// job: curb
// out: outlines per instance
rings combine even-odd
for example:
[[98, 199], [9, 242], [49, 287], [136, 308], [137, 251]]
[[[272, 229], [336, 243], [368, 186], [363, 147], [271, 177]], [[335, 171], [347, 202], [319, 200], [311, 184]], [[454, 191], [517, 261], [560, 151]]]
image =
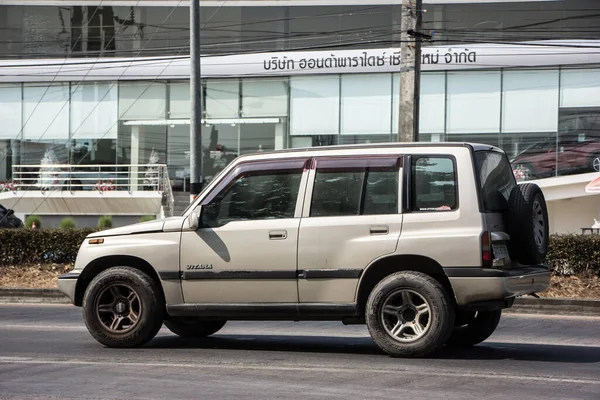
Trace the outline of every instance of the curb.
[[[506, 310], [507, 313], [516, 314], [542, 314], [592, 316], [600, 316], [600, 300], [580, 299], [544, 298], [538, 299], [531, 297], [522, 297], [516, 299], [512, 308]], [[70, 304], [69, 299], [57, 289], [4, 288], [0, 288], [0, 303], [34, 303], [57, 304]]]
[[586, 299], [545, 298], [522, 297], [516, 299], [513, 307], [507, 310], [508, 313], [537, 314], [572, 315], [585, 316], [600, 316], [600, 300]]
[[58, 304], [69, 304], [70, 302], [68, 298], [61, 292], [57, 289], [47, 289], [49, 288], [41, 289], [19, 288], [0, 288], [0, 303], [35, 303]]

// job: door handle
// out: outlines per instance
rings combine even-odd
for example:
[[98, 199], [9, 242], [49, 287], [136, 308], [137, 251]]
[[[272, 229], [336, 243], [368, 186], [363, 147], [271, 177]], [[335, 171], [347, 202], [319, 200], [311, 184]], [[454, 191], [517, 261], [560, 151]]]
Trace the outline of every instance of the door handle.
[[285, 230], [276, 230], [274, 231], [270, 231], [269, 234], [269, 239], [272, 240], [283, 240], [287, 238], [287, 231]]
[[389, 228], [388, 226], [380, 225], [378, 226], [371, 226], [370, 229], [370, 234], [388, 234], [389, 232]]

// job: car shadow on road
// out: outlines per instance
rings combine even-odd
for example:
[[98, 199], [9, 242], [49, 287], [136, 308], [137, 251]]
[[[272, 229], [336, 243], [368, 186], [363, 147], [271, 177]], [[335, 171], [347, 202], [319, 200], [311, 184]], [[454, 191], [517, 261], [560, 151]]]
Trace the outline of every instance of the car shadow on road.
[[[195, 339], [185, 339], [172, 335], [154, 338], [145, 348], [169, 349], [215, 349], [283, 352], [307, 352], [341, 354], [378, 355], [384, 354], [370, 337], [293, 336], [287, 335], [216, 335], [212, 337]], [[506, 359], [524, 361], [554, 362], [567, 363], [600, 363], [600, 347], [568, 345], [558, 345], [527, 343], [517, 343], [497, 342], [489, 341], [468, 349], [459, 349], [445, 348], [428, 357], [432, 359], [465, 360], [501, 360]]]

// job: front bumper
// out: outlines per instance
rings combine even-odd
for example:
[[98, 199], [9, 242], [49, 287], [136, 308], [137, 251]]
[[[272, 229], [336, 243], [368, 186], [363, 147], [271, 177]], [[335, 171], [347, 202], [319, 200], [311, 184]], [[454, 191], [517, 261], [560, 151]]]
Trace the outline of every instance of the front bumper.
[[67, 296], [71, 302], [71, 303], [75, 303], [75, 294], [77, 282], [80, 274], [75, 272], [65, 274], [58, 276], [58, 290]]
[[510, 299], [518, 296], [545, 291], [550, 284], [550, 271], [546, 266], [537, 265], [507, 270], [488, 269], [467, 267], [461, 268], [444, 268], [453, 288], [458, 305], [462, 306], [479, 302]]

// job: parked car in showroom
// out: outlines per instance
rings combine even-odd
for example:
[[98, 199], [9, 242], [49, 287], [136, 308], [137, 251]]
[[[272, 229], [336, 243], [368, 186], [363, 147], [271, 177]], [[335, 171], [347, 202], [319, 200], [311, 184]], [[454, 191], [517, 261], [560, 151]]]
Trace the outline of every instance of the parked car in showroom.
[[6, 208], [0, 204], [0, 228], [20, 228], [24, 226], [23, 222], [18, 218], [14, 214], [14, 210]]
[[537, 142], [525, 149], [510, 161], [518, 181], [538, 179], [559, 175], [568, 175], [589, 172], [600, 172], [600, 137], [560, 137], [558, 143], [555, 138]]

